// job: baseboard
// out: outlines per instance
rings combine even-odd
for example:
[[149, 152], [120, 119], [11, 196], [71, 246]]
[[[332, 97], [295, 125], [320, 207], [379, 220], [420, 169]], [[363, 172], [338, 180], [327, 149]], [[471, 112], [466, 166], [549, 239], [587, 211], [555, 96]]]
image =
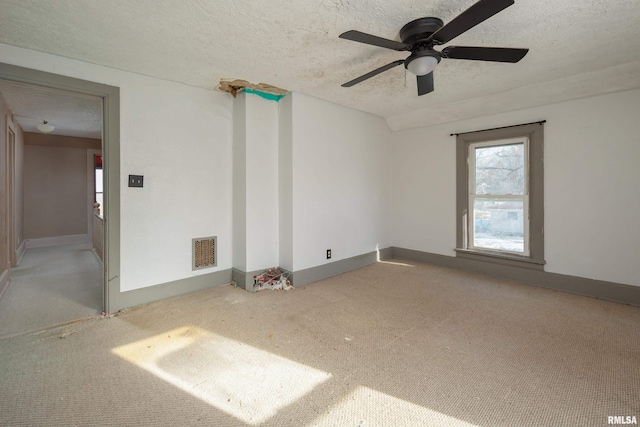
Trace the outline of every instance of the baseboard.
[[[324, 279], [369, 265], [381, 260], [391, 259], [392, 255], [391, 247], [365, 254], [307, 269], [298, 271], [294, 273], [290, 273], [290, 280], [294, 286], [300, 286]], [[255, 288], [254, 277], [263, 273], [266, 270], [259, 270], [251, 272], [245, 272], [233, 267], [232, 276], [232, 280], [236, 286], [240, 287], [248, 291], [255, 292]]]
[[143, 288], [112, 294], [110, 300], [110, 305], [109, 310], [113, 313], [123, 309], [169, 298], [187, 294], [231, 283], [232, 273], [231, 269], [224, 270], [196, 276], [165, 283]]
[[80, 234], [78, 235], [72, 235], [49, 237], [45, 238], [29, 239], [25, 239], [25, 245], [27, 249], [33, 248], [53, 246], [66, 244], [81, 243], [85, 243], [91, 241], [88, 234]]
[[383, 261], [392, 259], [392, 247], [386, 247], [388, 248], [379, 249], [378, 252], [378, 261]]
[[248, 275], [247, 273], [233, 267], [232, 272], [232, 284], [243, 289], [247, 290], [251, 290], [252, 289], [247, 289], [248, 285], [247, 280]]
[[322, 265], [302, 270], [294, 271], [291, 278], [292, 284], [296, 287], [301, 286], [353, 270], [361, 268], [375, 263], [381, 260], [390, 259], [392, 254], [391, 247], [383, 249]]
[[255, 292], [254, 281], [254, 276], [264, 273], [264, 270], [260, 270], [251, 272], [244, 272], [238, 269], [234, 268], [232, 270], [232, 280], [236, 286], [251, 292]]
[[509, 280], [529, 285], [616, 302], [640, 306], [640, 286], [636, 286], [580, 277], [516, 267], [508, 266], [449, 256], [396, 247], [392, 247], [391, 253], [394, 259], [403, 259], [421, 262]]
[[19, 266], [26, 251], [26, 242], [24, 239], [19, 246], [16, 252], [16, 265]]

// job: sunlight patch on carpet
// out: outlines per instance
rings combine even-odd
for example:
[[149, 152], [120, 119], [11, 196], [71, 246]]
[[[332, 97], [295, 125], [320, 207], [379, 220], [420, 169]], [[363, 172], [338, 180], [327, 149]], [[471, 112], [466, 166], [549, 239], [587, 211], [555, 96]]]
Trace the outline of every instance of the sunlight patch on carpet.
[[393, 420], [393, 425], [400, 426], [437, 426], [476, 427], [476, 425], [423, 406], [404, 400], [364, 386], [357, 386], [352, 392], [347, 395], [324, 415], [310, 423], [306, 427], [334, 425], [356, 425], [363, 426], [388, 424], [388, 420]]
[[317, 386], [331, 378], [330, 374], [260, 349], [193, 326], [174, 329], [161, 334], [112, 349], [113, 353], [173, 385], [248, 424], [259, 424], [274, 416], [283, 408], [294, 403]]
[[413, 265], [405, 263], [393, 261], [378, 261], [381, 263], [392, 265], [408, 267], [414, 267]]

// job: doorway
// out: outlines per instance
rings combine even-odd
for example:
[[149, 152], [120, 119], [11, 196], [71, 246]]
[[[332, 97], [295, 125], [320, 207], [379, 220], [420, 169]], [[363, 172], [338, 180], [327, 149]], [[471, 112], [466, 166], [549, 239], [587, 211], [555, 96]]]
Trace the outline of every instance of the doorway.
[[[98, 219], [94, 214], [95, 195], [94, 164], [87, 164], [87, 158], [102, 157], [102, 98], [78, 94], [22, 83], [0, 80], [0, 94], [2, 98], [2, 109], [6, 111], [6, 175], [6, 227], [8, 263], [10, 280], [0, 301], [0, 337], [36, 330], [99, 315], [104, 309], [104, 293], [102, 256], [98, 260], [91, 242], [104, 242], [103, 227], [92, 227]], [[47, 127], [41, 125], [43, 117], [49, 120]]]
[[119, 168], [119, 89], [114, 87], [25, 68], [0, 63], [0, 79], [34, 85], [39, 87], [66, 91], [79, 95], [99, 97], [102, 104], [102, 118], [103, 122], [102, 133], [103, 148], [101, 158], [103, 162], [104, 182], [104, 205], [101, 210], [101, 214], [110, 219], [104, 223], [104, 267], [101, 272], [102, 292], [101, 312], [109, 313], [112, 300], [117, 298], [119, 294]]

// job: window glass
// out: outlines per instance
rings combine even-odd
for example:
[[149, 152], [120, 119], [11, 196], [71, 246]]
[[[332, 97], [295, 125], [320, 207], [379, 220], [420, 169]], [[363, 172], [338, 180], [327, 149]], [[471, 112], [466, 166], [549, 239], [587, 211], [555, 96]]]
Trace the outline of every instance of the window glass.
[[95, 156], [94, 161], [94, 182], [95, 202], [100, 203], [100, 212], [104, 213], [103, 194], [104, 193], [103, 186], [103, 179], [102, 156]]
[[480, 195], [485, 194], [501, 194], [505, 195], [512, 194], [521, 195], [525, 194], [525, 184], [524, 143], [482, 147], [475, 147], [475, 154], [476, 194]]
[[102, 193], [103, 191], [103, 173], [102, 169], [96, 169], [95, 172], [96, 193]]
[[473, 217], [474, 222], [473, 233], [473, 247], [520, 253], [525, 253], [524, 240], [524, 204], [522, 199], [516, 199], [474, 198]]

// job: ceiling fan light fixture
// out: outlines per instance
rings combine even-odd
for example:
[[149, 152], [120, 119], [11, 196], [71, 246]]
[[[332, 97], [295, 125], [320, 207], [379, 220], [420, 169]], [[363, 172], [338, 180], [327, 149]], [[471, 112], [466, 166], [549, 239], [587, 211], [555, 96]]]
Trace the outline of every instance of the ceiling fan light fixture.
[[46, 134], [51, 132], [56, 129], [55, 128], [55, 127], [49, 124], [48, 123], [46, 120], [43, 120], [43, 123], [37, 125], [37, 129], [41, 131], [42, 133]]
[[440, 58], [436, 56], [428, 55], [423, 56], [418, 56], [413, 58], [409, 57], [406, 67], [408, 71], [417, 76], [423, 76], [431, 73], [439, 62]]

